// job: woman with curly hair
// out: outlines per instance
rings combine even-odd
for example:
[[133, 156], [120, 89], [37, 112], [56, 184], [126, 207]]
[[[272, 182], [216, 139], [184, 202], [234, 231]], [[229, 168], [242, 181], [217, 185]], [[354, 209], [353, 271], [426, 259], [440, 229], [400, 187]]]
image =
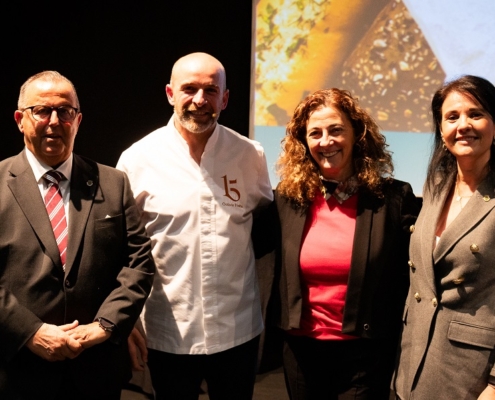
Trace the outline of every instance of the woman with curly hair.
[[410, 231], [418, 212], [417, 202], [409, 184], [392, 179], [393, 165], [384, 137], [374, 121], [348, 91], [336, 89], [318, 91], [308, 96], [298, 105], [288, 126], [278, 167], [281, 179], [275, 194], [278, 221], [274, 224], [280, 227], [273, 301], [276, 305], [277, 325], [284, 330], [283, 362], [287, 388], [291, 399], [387, 399], [401, 323], [401, 316], [408, 285], [408, 250]]

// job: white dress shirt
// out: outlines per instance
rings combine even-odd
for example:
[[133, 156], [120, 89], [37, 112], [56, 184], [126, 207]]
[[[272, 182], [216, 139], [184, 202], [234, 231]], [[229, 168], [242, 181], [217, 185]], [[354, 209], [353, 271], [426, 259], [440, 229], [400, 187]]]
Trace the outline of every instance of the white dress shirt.
[[[60, 182], [59, 185], [63, 200], [67, 226], [69, 226], [69, 212], [70, 190], [70, 184], [73, 159], [73, 153], [71, 153], [68, 159], [59, 166], [56, 170], [64, 175], [65, 179]], [[27, 148], [25, 148], [26, 155], [38, 185], [43, 200], [49, 188], [48, 182], [43, 177], [46, 172], [53, 170], [54, 169], [39, 160], [38, 160], [32, 152]]]
[[190, 155], [188, 145], [175, 128], [172, 117], [167, 126], [158, 129], [137, 142], [122, 154], [117, 167], [128, 174], [138, 205], [142, 208], [148, 234], [152, 237], [153, 254], [157, 268], [153, 288], [141, 316], [149, 347], [156, 350], [178, 354], [211, 354], [229, 349], [250, 340], [262, 332], [263, 326], [251, 238], [252, 212], [257, 208], [267, 205], [273, 198], [263, 149], [259, 143], [246, 138], [219, 124], [207, 143], [199, 166]]

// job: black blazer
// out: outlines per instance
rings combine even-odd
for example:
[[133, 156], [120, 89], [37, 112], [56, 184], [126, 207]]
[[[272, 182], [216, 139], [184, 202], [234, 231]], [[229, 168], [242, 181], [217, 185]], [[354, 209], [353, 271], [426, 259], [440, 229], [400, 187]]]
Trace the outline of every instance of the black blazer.
[[[151, 288], [154, 270], [150, 242], [140, 221], [140, 214], [135, 204], [128, 180], [124, 173], [78, 156], [74, 155], [70, 192], [68, 245], [65, 273], [62, 268], [57, 246], [39, 189], [24, 152], [0, 162], [0, 398], [51, 399], [59, 387], [63, 376], [70, 376], [83, 393], [88, 392], [88, 398], [103, 398], [107, 388], [114, 388], [130, 378], [131, 373], [126, 339], [140, 313]], [[82, 324], [92, 323], [98, 317], [103, 317], [116, 325], [116, 333], [110, 340], [86, 350], [73, 360], [48, 362], [31, 353], [24, 345], [43, 323], [59, 325], [69, 323], [76, 319]]]
[[[343, 317], [343, 333], [365, 338], [373, 338], [398, 337], [401, 324], [401, 316], [408, 288], [408, 251], [410, 235], [410, 226], [414, 224], [419, 211], [419, 205], [408, 183], [394, 180], [384, 185], [384, 198], [380, 199], [363, 191], [359, 193], [355, 233], [347, 292]], [[265, 220], [264, 228], [258, 228], [258, 233], [263, 232], [265, 243], [275, 242], [277, 249], [272, 291], [267, 314], [275, 319], [275, 323], [284, 330], [300, 327], [302, 301], [299, 258], [302, 236], [307, 214], [276, 192], [271, 215], [267, 218], [268, 224], [277, 228], [270, 230]], [[268, 250], [261, 250], [258, 238], [258, 257]], [[262, 282], [262, 286], [267, 287], [266, 282]]]

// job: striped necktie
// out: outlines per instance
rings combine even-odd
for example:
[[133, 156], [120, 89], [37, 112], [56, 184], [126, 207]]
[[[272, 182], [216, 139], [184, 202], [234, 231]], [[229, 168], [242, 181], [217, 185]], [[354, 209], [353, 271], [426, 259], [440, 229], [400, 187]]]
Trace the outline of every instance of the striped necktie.
[[68, 238], [68, 231], [64, 205], [63, 200], [59, 186], [59, 182], [65, 179], [64, 175], [62, 173], [52, 170], [45, 173], [44, 178], [48, 184], [48, 190], [44, 197], [45, 204], [49, 217], [57, 244], [59, 249], [60, 257], [64, 271], [65, 271], [66, 253]]

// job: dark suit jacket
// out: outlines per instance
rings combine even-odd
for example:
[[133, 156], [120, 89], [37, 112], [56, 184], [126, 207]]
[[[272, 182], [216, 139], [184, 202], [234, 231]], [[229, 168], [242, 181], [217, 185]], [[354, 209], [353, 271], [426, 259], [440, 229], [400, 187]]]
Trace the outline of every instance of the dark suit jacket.
[[[83, 394], [88, 389], [88, 398], [103, 398], [106, 389], [121, 385], [130, 377], [129, 358], [125, 341], [138, 317], [151, 288], [154, 270], [150, 242], [140, 221], [140, 214], [135, 204], [128, 180], [124, 173], [74, 154], [70, 191], [68, 244], [65, 274], [62, 268], [58, 250], [46, 210], [31, 168], [24, 153], [0, 162], [0, 398], [38, 398], [49, 399], [60, 384], [63, 376], [69, 374]], [[116, 330], [110, 340], [86, 350], [77, 359], [60, 362], [47, 362], [31, 353], [24, 345], [43, 323], [59, 325], [69, 323], [77, 319], [81, 325], [93, 322], [98, 317], [103, 317], [116, 325]]]
[[[379, 199], [366, 193], [359, 193], [355, 232], [343, 319], [343, 333], [365, 338], [388, 337], [396, 335], [400, 326], [401, 315], [408, 285], [408, 250], [410, 234], [410, 226], [414, 223], [419, 210], [417, 201], [409, 184], [395, 180], [385, 186], [385, 195], [383, 199]], [[281, 241], [279, 270], [276, 274], [279, 285], [280, 313], [279, 326], [285, 330], [299, 328], [302, 304], [300, 277], [299, 256], [306, 214], [293, 207], [290, 202], [276, 194], [275, 200], [281, 227]], [[330, 241], [333, 233], [329, 232], [328, 236]]]

